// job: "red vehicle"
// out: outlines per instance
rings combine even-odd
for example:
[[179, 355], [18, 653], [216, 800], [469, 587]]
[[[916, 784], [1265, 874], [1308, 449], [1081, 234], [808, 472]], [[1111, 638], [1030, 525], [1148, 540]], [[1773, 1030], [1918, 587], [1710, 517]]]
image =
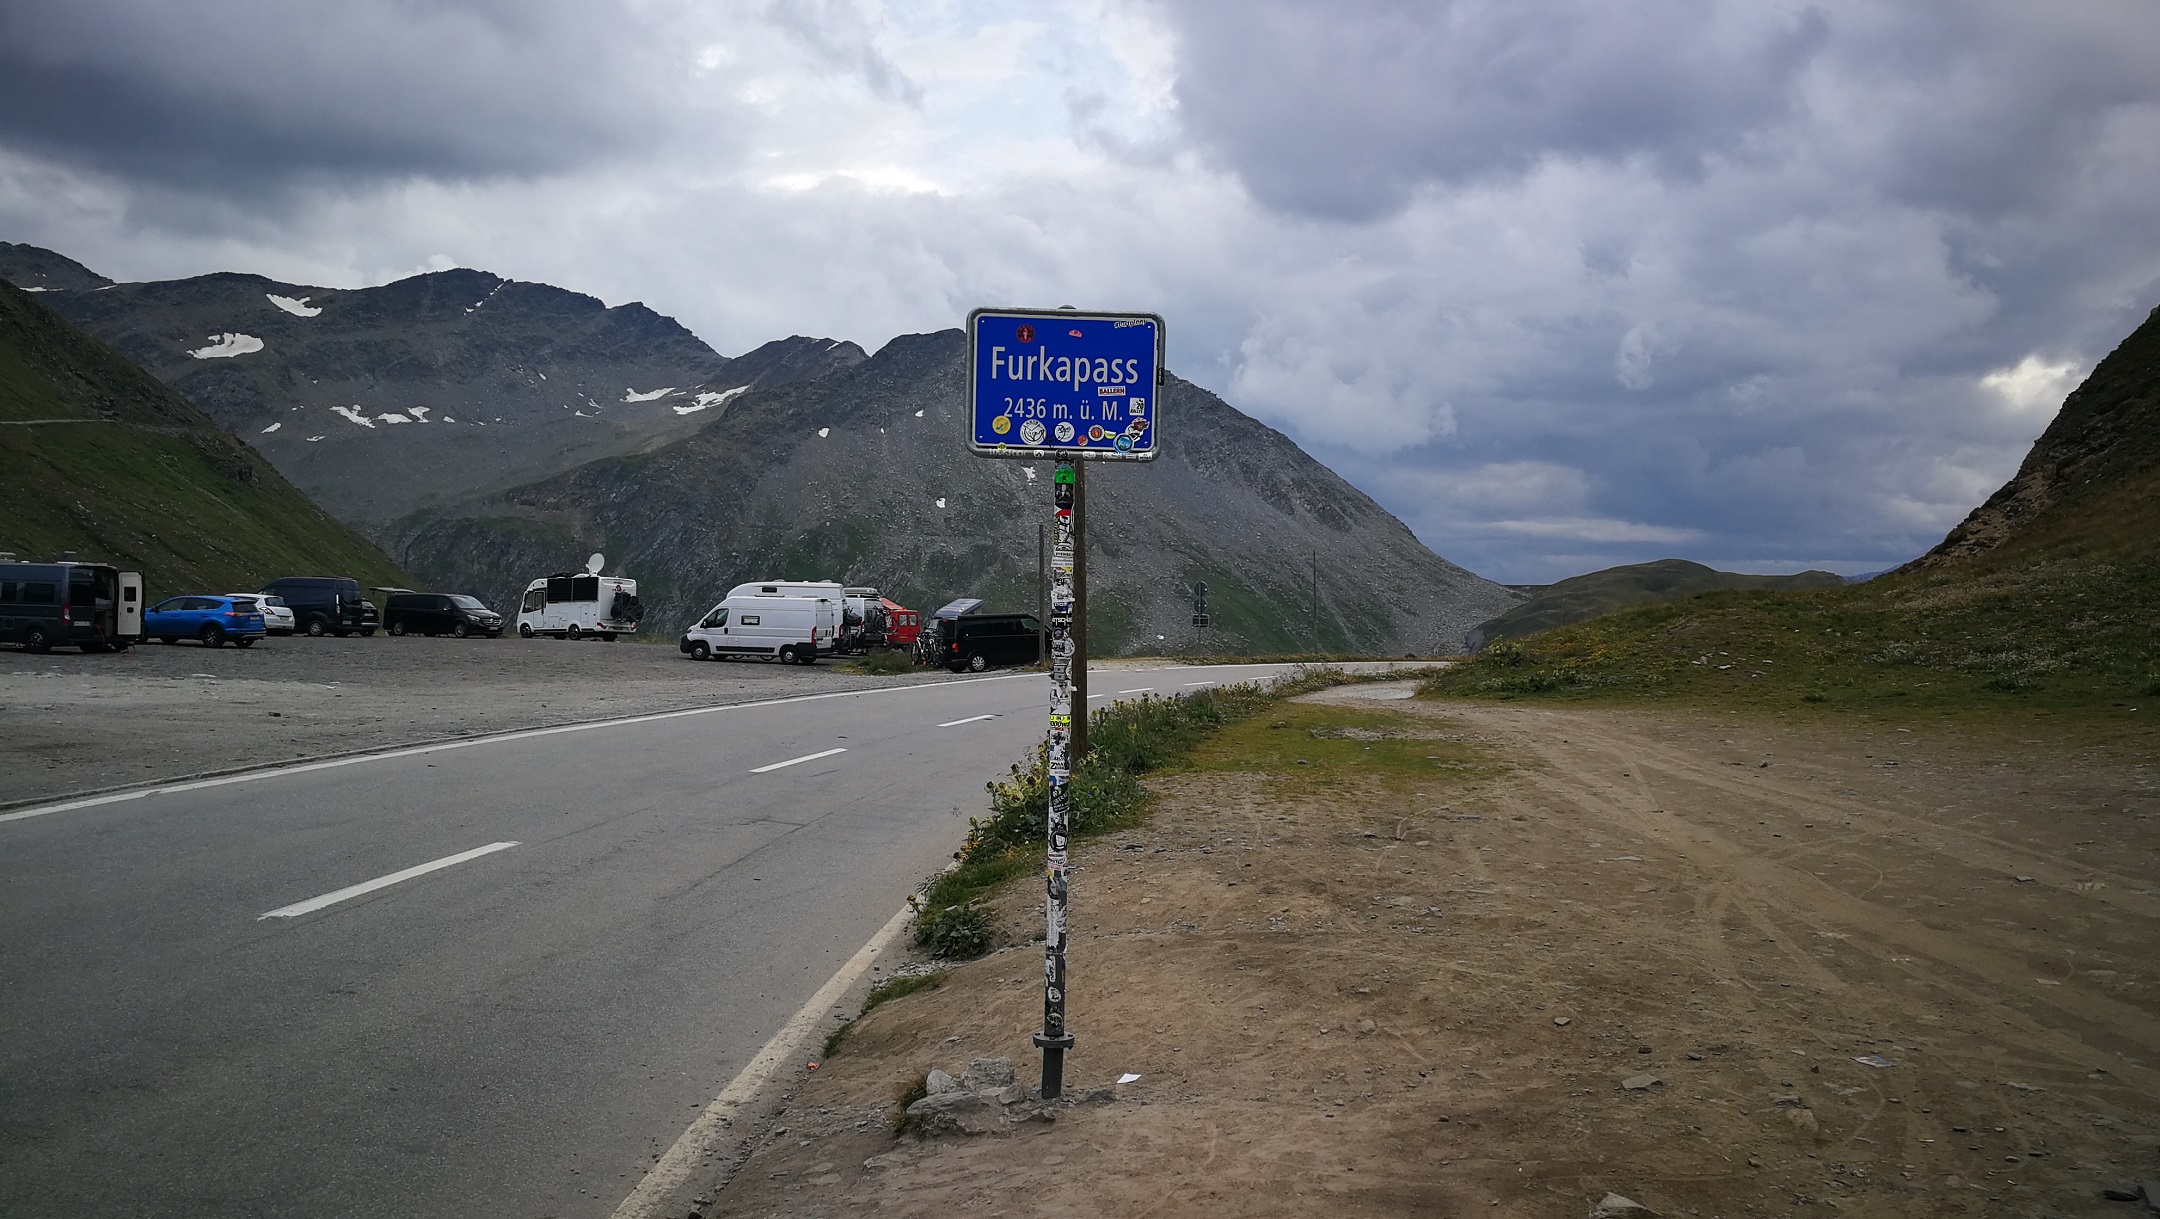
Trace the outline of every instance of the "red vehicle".
[[888, 599], [880, 598], [880, 604], [884, 611], [885, 625], [885, 642], [887, 647], [912, 649], [920, 637], [921, 629], [921, 612], [905, 608]]

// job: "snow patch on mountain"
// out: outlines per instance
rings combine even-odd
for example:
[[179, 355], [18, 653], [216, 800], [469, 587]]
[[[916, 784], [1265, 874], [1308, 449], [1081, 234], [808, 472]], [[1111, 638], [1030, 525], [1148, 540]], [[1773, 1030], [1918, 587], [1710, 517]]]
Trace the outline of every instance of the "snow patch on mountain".
[[266, 298], [276, 307], [294, 316], [309, 318], [319, 316], [324, 310], [320, 307], [313, 307], [308, 304], [311, 297], [292, 298], [273, 294], [266, 294]]
[[391, 424], [404, 424], [414, 422], [411, 418], [401, 413], [395, 412], [386, 412], [376, 415], [378, 421]]
[[424, 406], [414, 406], [406, 408], [406, 412], [416, 421], [422, 423], [434, 422], [425, 417], [433, 408]]
[[198, 349], [189, 350], [188, 355], [197, 359], [226, 358], [263, 351], [265, 346], [262, 338], [240, 333], [223, 333], [207, 336], [211, 345]]
[[623, 403], [637, 403], [657, 400], [676, 392], [675, 387], [666, 387], [642, 393], [626, 388]]
[[331, 408], [333, 412], [345, 418], [356, 425], [372, 429], [375, 422], [353, 407], [335, 406]]
[[268, 434], [278, 431], [282, 426], [282, 421], [274, 422], [267, 427], [261, 429], [261, 434]]
[[698, 393], [688, 405], [674, 405], [670, 408], [678, 415], [685, 415], [724, 405], [747, 391], [750, 387], [746, 385], [722, 391], [709, 391]]

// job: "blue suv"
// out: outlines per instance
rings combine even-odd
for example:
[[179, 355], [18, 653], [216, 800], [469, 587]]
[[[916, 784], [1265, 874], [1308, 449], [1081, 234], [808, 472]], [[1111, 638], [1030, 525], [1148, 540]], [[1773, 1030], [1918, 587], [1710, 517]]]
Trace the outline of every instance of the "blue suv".
[[143, 634], [171, 644], [184, 637], [197, 639], [206, 647], [219, 647], [229, 640], [239, 647], [248, 647], [266, 635], [266, 626], [257, 601], [254, 597], [191, 595], [170, 598], [145, 610]]

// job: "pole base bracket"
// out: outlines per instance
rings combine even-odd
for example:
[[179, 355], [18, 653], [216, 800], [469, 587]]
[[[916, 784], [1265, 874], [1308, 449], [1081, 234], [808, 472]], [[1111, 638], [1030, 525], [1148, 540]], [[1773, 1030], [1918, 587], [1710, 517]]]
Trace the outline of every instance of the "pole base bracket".
[[1053, 1037], [1037, 1031], [1033, 1036], [1033, 1044], [1039, 1048], [1047, 1049], [1066, 1050], [1072, 1049], [1076, 1043], [1075, 1037], [1069, 1033]]

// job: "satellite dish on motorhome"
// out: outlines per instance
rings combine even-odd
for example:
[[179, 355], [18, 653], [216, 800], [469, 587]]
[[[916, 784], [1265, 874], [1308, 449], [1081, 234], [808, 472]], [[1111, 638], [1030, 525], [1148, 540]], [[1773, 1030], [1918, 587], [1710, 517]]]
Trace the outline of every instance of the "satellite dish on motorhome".
[[585, 569], [589, 574], [598, 575], [604, 566], [604, 554], [600, 552], [595, 552], [586, 560]]

